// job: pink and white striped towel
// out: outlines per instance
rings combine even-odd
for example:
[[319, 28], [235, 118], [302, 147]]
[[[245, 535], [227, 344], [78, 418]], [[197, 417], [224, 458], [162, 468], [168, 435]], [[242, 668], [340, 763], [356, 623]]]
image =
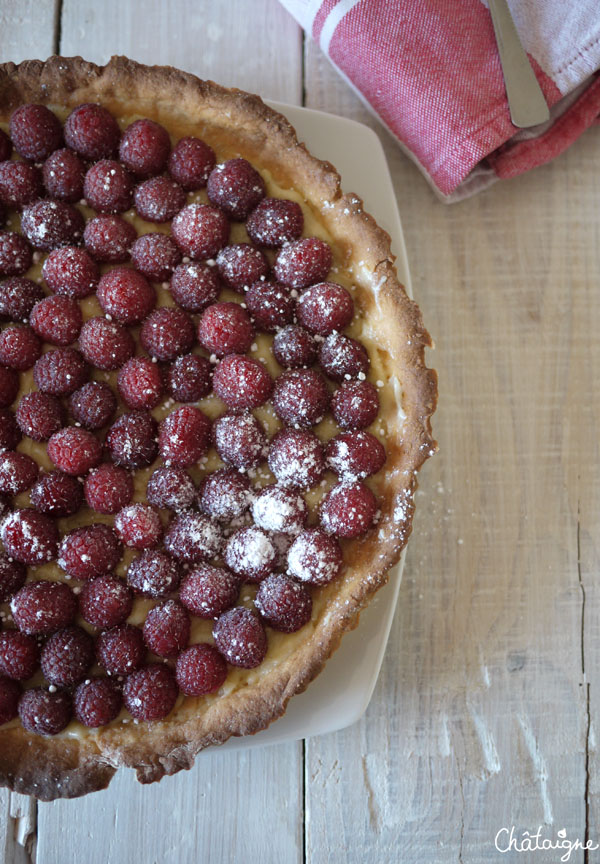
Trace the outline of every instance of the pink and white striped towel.
[[516, 26], [551, 110], [551, 121], [533, 129], [519, 130], [512, 126], [490, 13], [483, 0], [280, 0], [399, 141], [445, 201], [459, 200], [478, 191], [498, 179], [512, 177], [547, 162], [563, 151], [597, 120], [600, 109], [600, 20], [598, 0], [508, 0]]

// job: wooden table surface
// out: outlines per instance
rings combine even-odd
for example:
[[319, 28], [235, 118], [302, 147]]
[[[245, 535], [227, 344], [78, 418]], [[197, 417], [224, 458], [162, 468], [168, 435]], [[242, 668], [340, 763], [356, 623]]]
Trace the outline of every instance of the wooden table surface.
[[[596, 732], [600, 707], [600, 612], [598, 527], [600, 512], [600, 342], [599, 129], [593, 129], [554, 163], [457, 205], [439, 203], [419, 174], [276, 0], [185, 3], [179, 0], [0, 0], [0, 57], [3, 62], [60, 53], [105, 63], [116, 52], [149, 63], [166, 63], [285, 102], [304, 105], [362, 120], [376, 129], [386, 149], [404, 225], [415, 294], [438, 346], [429, 359], [439, 372], [441, 398], [434, 425], [441, 452], [422, 471], [417, 514], [395, 621], [377, 688], [364, 718], [347, 730], [300, 742], [238, 752], [203, 752], [194, 769], [144, 789], [124, 773], [105, 791], [80, 800], [40, 804], [3, 791], [0, 797], [0, 834], [5, 862], [113, 864], [262, 861], [372, 864], [511, 861], [557, 862], [561, 851], [500, 854], [493, 842], [499, 830], [513, 826], [557, 841], [563, 828], [570, 840], [600, 842], [600, 776]], [[598, 853], [577, 849], [570, 862], [593, 861]]]

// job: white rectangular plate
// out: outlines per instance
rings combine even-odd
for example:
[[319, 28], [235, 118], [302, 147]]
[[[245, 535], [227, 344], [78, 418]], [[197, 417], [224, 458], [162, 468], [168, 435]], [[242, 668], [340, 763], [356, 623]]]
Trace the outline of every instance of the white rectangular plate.
[[[324, 670], [305, 692], [292, 699], [284, 716], [267, 729], [252, 736], [231, 739], [222, 745], [223, 749], [245, 748], [296, 740], [339, 730], [357, 721], [366, 710], [378, 677], [396, 606], [404, 560], [404, 553], [398, 565], [391, 570], [388, 584], [378, 592], [372, 603], [361, 615], [359, 627], [344, 636], [340, 647], [327, 664]], [[399, 279], [411, 295], [410, 278], [402, 228], [387, 162], [379, 138], [369, 127], [351, 120], [317, 111], [276, 103], [269, 103], [288, 118], [313, 155], [330, 161], [341, 175], [343, 191], [356, 193], [363, 199], [366, 209], [391, 236]]]

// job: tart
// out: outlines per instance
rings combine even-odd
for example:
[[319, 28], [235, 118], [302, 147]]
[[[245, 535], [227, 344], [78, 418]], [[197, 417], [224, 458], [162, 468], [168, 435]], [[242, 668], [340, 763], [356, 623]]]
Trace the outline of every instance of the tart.
[[226, 89], [172, 68], [143, 66], [119, 57], [102, 68], [76, 58], [0, 65], [0, 311], [0, 472], [1, 516], [0, 783], [38, 798], [75, 797], [107, 786], [119, 765], [133, 767], [144, 784], [189, 767], [202, 748], [259, 731], [283, 714], [290, 698], [307, 687], [386, 578], [410, 535], [417, 470], [436, 449], [429, 422], [437, 399], [436, 378], [423, 359], [430, 341], [417, 307], [397, 280], [389, 239], [353, 194], [344, 194], [334, 167], [311, 156], [286, 120], [252, 94]]

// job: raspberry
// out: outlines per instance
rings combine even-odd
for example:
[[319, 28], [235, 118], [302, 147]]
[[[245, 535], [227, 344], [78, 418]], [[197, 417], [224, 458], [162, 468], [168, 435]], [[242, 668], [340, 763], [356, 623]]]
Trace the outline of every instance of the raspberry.
[[16, 630], [8, 630], [0, 634], [0, 673], [14, 680], [27, 680], [34, 674], [39, 665], [39, 648], [37, 640], [32, 636]]
[[246, 159], [236, 158], [217, 165], [209, 176], [207, 183], [207, 194], [211, 203], [221, 208], [231, 218], [238, 221], [243, 221], [265, 195], [265, 185], [261, 176]]
[[163, 379], [160, 368], [147, 357], [134, 357], [126, 362], [119, 372], [117, 378], [117, 386], [122, 399], [129, 408], [136, 409], [152, 409], [160, 403], [163, 395]]
[[212, 473], [203, 479], [198, 495], [198, 502], [201, 510], [213, 518], [227, 522], [240, 517], [248, 509], [251, 500], [250, 483], [246, 476], [233, 469], [225, 468]]
[[354, 538], [362, 535], [374, 524], [377, 508], [377, 501], [372, 491], [364, 484], [357, 482], [351, 484], [341, 483], [333, 487], [323, 498], [320, 505], [320, 517], [321, 523], [327, 532], [345, 538]]
[[89, 431], [73, 425], [62, 429], [52, 435], [48, 442], [47, 448], [48, 456], [59, 469], [72, 476], [82, 476], [99, 463], [102, 457], [102, 443]]
[[87, 475], [84, 486], [85, 496], [88, 506], [94, 511], [104, 514], [115, 514], [130, 502], [134, 492], [133, 480], [130, 474], [125, 468], [109, 463], [103, 463], [93, 470]]
[[302, 288], [321, 281], [327, 277], [332, 264], [332, 255], [331, 250], [327, 243], [315, 237], [309, 237], [285, 245], [278, 254], [274, 264], [274, 270], [277, 280], [284, 284], [294, 288]]
[[129, 170], [137, 176], [146, 177], [161, 173], [166, 166], [171, 146], [169, 134], [164, 127], [149, 119], [141, 119], [132, 123], [125, 131], [120, 143], [119, 154], [121, 160]]
[[208, 449], [210, 441], [211, 421], [197, 408], [186, 405], [175, 410], [160, 422], [158, 443], [160, 454], [167, 465], [171, 464], [181, 467], [190, 466], [198, 462]]
[[7, 216], [6, 215], [6, 209], [5, 205], [0, 202], [0, 227], [4, 225], [6, 221]]
[[100, 634], [96, 643], [96, 654], [98, 662], [109, 675], [123, 676], [131, 673], [140, 668], [144, 660], [146, 652], [142, 632], [139, 628], [126, 624], [122, 624]]
[[162, 535], [162, 525], [159, 514], [151, 507], [145, 504], [139, 503], [124, 507], [117, 515], [115, 519], [115, 529], [122, 542], [127, 546], [142, 550], [151, 548], [157, 545]]
[[46, 251], [78, 243], [82, 237], [85, 223], [82, 213], [70, 204], [60, 201], [45, 199], [28, 205], [24, 208], [21, 219], [21, 228], [24, 235], [34, 248]]
[[72, 515], [78, 511], [83, 503], [83, 491], [81, 483], [74, 477], [59, 471], [52, 471], [47, 474], [43, 474], [31, 490], [31, 504], [38, 511], [52, 517], [62, 517]]
[[281, 485], [297, 489], [307, 489], [316, 486], [325, 473], [326, 465], [320, 440], [312, 432], [290, 429], [282, 429], [271, 440], [268, 459], [269, 467]]
[[121, 559], [123, 550], [115, 532], [111, 527], [100, 523], [75, 529], [69, 532], [64, 536], [60, 546], [58, 560], [60, 566], [70, 577], [83, 581], [89, 580], [101, 575], [107, 574], [115, 568]]
[[42, 688], [34, 688], [25, 691], [22, 695], [18, 705], [18, 711], [22, 724], [26, 730], [35, 734], [46, 736], [53, 736], [62, 731], [70, 722], [72, 715], [72, 705], [71, 696], [64, 691], [50, 692]]
[[200, 696], [217, 691], [225, 681], [227, 676], [227, 665], [221, 654], [211, 645], [207, 643], [198, 643], [181, 652], [176, 663], [176, 680], [181, 692], [189, 696]]
[[171, 176], [187, 191], [194, 191], [206, 186], [208, 178], [216, 163], [214, 151], [200, 139], [191, 136], [180, 139], [172, 151], [168, 161], [168, 169]]
[[274, 248], [298, 239], [302, 233], [304, 222], [302, 210], [299, 204], [291, 200], [274, 198], [264, 198], [250, 214], [246, 222], [246, 229], [251, 240], [258, 245]]
[[375, 386], [368, 381], [347, 382], [334, 392], [331, 401], [331, 411], [336, 422], [343, 430], [358, 430], [363, 429], [371, 425], [377, 417], [379, 410], [379, 397]]
[[179, 357], [170, 365], [167, 375], [167, 386], [171, 395], [176, 401], [186, 403], [195, 402], [209, 395], [212, 389], [212, 366], [206, 358], [196, 354], [188, 354]]
[[23, 158], [35, 162], [41, 162], [62, 144], [62, 127], [60, 121], [46, 106], [38, 104], [27, 104], [21, 106], [14, 111], [10, 118], [10, 134], [14, 147]]
[[18, 713], [18, 704], [22, 692], [18, 682], [9, 679], [4, 677], [0, 677], [0, 725], [8, 722], [16, 717]]
[[17, 372], [13, 369], [0, 366], [0, 407], [4, 408], [11, 404], [16, 397], [19, 390], [19, 377]]
[[120, 580], [110, 575], [103, 575], [85, 583], [79, 596], [80, 613], [86, 622], [100, 629], [112, 628], [124, 622], [131, 612], [133, 604], [133, 593], [130, 587]]
[[156, 598], [165, 597], [177, 590], [181, 579], [179, 564], [165, 552], [152, 550], [147, 550], [131, 562], [127, 572], [127, 582], [133, 588], [135, 592], [144, 596]]
[[337, 475], [345, 480], [361, 479], [377, 473], [384, 465], [386, 458], [385, 450], [380, 441], [368, 432], [358, 431], [342, 433], [329, 441], [326, 452], [328, 465]]
[[124, 167], [114, 160], [104, 159], [91, 166], [85, 175], [84, 186], [84, 197], [90, 207], [101, 213], [122, 213], [131, 207], [133, 196], [133, 182], [131, 177]]
[[0, 551], [0, 603], [4, 603], [8, 601], [17, 590], [22, 587], [26, 579], [26, 569], [23, 564], [17, 561], [10, 559], [6, 553]]
[[135, 324], [143, 320], [153, 310], [156, 300], [156, 294], [154, 289], [143, 275], [130, 268], [122, 267], [116, 267], [104, 274], [100, 279], [97, 291], [97, 296], [103, 310], [113, 318], [124, 324]]
[[199, 312], [217, 300], [220, 288], [219, 280], [215, 270], [206, 264], [198, 262], [191, 262], [186, 264], [182, 264], [175, 268], [171, 279], [170, 288], [172, 296], [178, 305], [191, 312]]
[[269, 264], [262, 252], [250, 244], [244, 243], [239, 243], [226, 246], [220, 251], [216, 260], [219, 273], [225, 284], [231, 289], [241, 293], [248, 287], [266, 276], [269, 271]]
[[187, 575], [182, 584], [180, 591], [180, 600], [184, 605], [194, 616], [206, 619], [215, 618], [234, 605], [239, 594], [240, 584], [239, 578], [225, 568], [201, 564]]
[[236, 607], [229, 610], [219, 617], [212, 629], [216, 647], [231, 665], [246, 668], [256, 668], [263, 660], [267, 651], [267, 637], [262, 623], [257, 615], [249, 609], [242, 607]]
[[32, 250], [24, 237], [17, 233], [5, 231], [0, 231], [0, 276], [14, 276], [23, 274], [28, 270], [32, 262]]
[[221, 302], [209, 306], [203, 313], [198, 324], [198, 341], [209, 353], [221, 357], [231, 353], [243, 354], [249, 350], [254, 338], [254, 329], [247, 313], [240, 304], [229, 302]]
[[225, 357], [218, 365], [213, 376], [213, 388], [215, 393], [233, 410], [257, 408], [267, 401], [273, 389], [273, 379], [263, 364], [257, 360], [243, 355], [232, 354]]
[[41, 353], [41, 345], [39, 339], [29, 326], [9, 326], [0, 333], [0, 363], [11, 368], [21, 371], [29, 369], [35, 364]]
[[331, 282], [322, 282], [308, 288], [300, 295], [297, 305], [298, 322], [311, 332], [324, 336], [328, 335], [335, 331], [341, 331], [351, 322], [354, 312], [354, 304], [350, 293], [339, 284]]
[[323, 376], [314, 369], [298, 369], [285, 372], [276, 380], [273, 395], [273, 405], [278, 417], [287, 424], [300, 428], [308, 428], [315, 425], [321, 421], [328, 408], [331, 396]]
[[68, 247], [52, 251], [45, 260], [42, 271], [44, 277], [49, 287], [53, 292], [80, 299], [88, 296], [94, 292], [98, 283], [99, 273], [98, 266], [85, 250], [75, 247]]
[[288, 552], [288, 569], [291, 574], [301, 581], [316, 585], [325, 585], [338, 577], [342, 570], [343, 564], [343, 558], [340, 546], [336, 539], [327, 535], [320, 528], [309, 528], [301, 533], [293, 542]]
[[182, 253], [193, 259], [212, 259], [227, 242], [229, 235], [229, 223], [224, 213], [217, 208], [204, 204], [190, 204], [183, 208], [172, 221], [171, 228], [174, 239]]
[[38, 168], [26, 162], [12, 161], [0, 162], [0, 203], [8, 208], [19, 209], [29, 204], [41, 196], [42, 184], [41, 174]]
[[86, 249], [99, 262], [119, 263], [127, 261], [130, 256], [130, 251], [137, 236], [137, 231], [133, 225], [120, 217], [115, 215], [101, 215], [88, 221], [85, 227], [83, 238]]
[[110, 371], [118, 369], [134, 354], [135, 344], [132, 335], [121, 325], [113, 321], [109, 321], [102, 317], [94, 317], [85, 322], [80, 333], [79, 342], [81, 352], [88, 362], [101, 370]]
[[255, 605], [261, 616], [269, 626], [278, 631], [288, 633], [295, 632], [303, 627], [310, 620], [312, 613], [312, 599], [308, 590], [285, 574], [275, 574], [265, 579], [260, 585], [255, 600]]
[[67, 347], [54, 349], [43, 354], [35, 363], [33, 373], [34, 380], [39, 389], [52, 395], [69, 395], [82, 386], [88, 377], [89, 369], [80, 352], [73, 348]]
[[35, 304], [45, 296], [42, 287], [35, 282], [24, 277], [12, 277], [0, 282], [0, 315], [5, 317], [15, 322], [26, 322]]
[[80, 308], [76, 300], [71, 297], [58, 294], [54, 296], [46, 297], [36, 304], [31, 312], [30, 323], [39, 338], [48, 343], [63, 347], [69, 346], [78, 338], [82, 325], [82, 316]]
[[0, 409], [0, 450], [14, 450], [21, 439], [21, 433], [14, 413], [9, 409]]
[[14, 596], [11, 601], [11, 610], [16, 626], [23, 632], [29, 635], [47, 635], [71, 625], [76, 613], [77, 604], [75, 596], [69, 586], [61, 582], [41, 580], [26, 583]]
[[246, 304], [257, 327], [267, 332], [272, 333], [294, 320], [295, 302], [288, 288], [271, 281], [259, 282], [252, 284], [246, 294]]
[[144, 322], [140, 334], [140, 340], [147, 353], [161, 361], [173, 360], [178, 356], [189, 352], [195, 341], [195, 329], [191, 318], [183, 311], [175, 307], [161, 307], [153, 312]]
[[339, 383], [355, 378], [363, 378], [369, 369], [370, 363], [367, 351], [362, 343], [349, 337], [333, 332], [322, 343], [319, 356], [319, 362], [321, 367], [328, 376]]
[[308, 508], [304, 499], [298, 491], [276, 485], [266, 485], [253, 501], [252, 514], [256, 525], [266, 531], [290, 534], [298, 534], [304, 527], [308, 517]]
[[70, 113], [65, 122], [64, 129], [64, 135], [66, 144], [85, 158], [91, 160], [96, 160], [112, 156], [117, 149], [121, 135], [117, 122], [112, 116], [107, 109], [97, 104], [87, 103], [78, 106]]
[[218, 525], [202, 513], [190, 512], [185, 512], [176, 516], [169, 526], [164, 538], [164, 545], [167, 551], [180, 561], [196, 564], [217, 555], [222, 547], [222, 534]]
[[240, 584], [240, 579], [227, 569], [206, 564], [201, 564], [188, 574], [181, 585], [180, 594], [180, 601], [194, 616], [205, 619], [216, 618], [236, 603], [239, 594]]
[[63, 426], [64, 418], [64, 413], [62, 405], [56, 397], [40, 391], [35, 391], [24, 395], [21, 399], [16, 411], [16, 421], [22, 433], [38, 442], [46, 441]]
[[225, 549], [224, 558], [227, 565], [234, 573], [248, 582], [256, 583], [261, 581], [273, 571], [277, 557], [275, 548], [271, 540], [266, 533], [257, 527], [252, 526], [236, 531], [230, 538]]
[[168, 600], [149, 611], [143, 626], [143, 634], [146, 645], [150, 651], [161, 657], [174, 658], [186, 647], [189, 641], [191, 626], [189, 614], [183, 606], [177, 600]]
[[81, 683], [76, 689], [73, 702], [75, 715], [78, 721], [88, 728], [97, 728], [108, 724], [117, 717], [121, 709], [122, 699], [120, 688], [115, 682], [107, 678], [94, 678]]
[[196, 491], [193, 481], [187, 472], [181, 468], [172, 466], [158, 468], [151, 476], [147, 486], [147, 498], [149, 503], [161, 509], [168, 509], [179, 512], [192, 506], [196, 495]]
[[2, 524], [0, 532], [6, 553], [11, 557], [24, 564], [34, 566], [56, 559], [58, 542], [59, 537], [57, 528], [53, 520], [49, 517], [30, 509], [17, 509], [9, 514]]
[[128, 676], [123, 688], [123, 699], [125, 707], [135, 719], [145, 721], [154, 721], [164, 719], [172, 710], [177, 699], [178, 690], [176, 681], [173, 673], [169, 667], [163, 664], [151, 664]]
[[132, 470], [144, 467], [151, 464], [157, 456], [157, 425], [152, 415], [146, 412], [133, 412], [128, 414], [121, 415], [110, 428], [106, 441], [112, 459], [116, 464]]
[[43, 182], [47, 192], [50, 197], [72, 203], [78, 202], [83, 196], [83, 189], [85, 174], [85, 165], [78, 155], [67, 148], [56, 150], [47, 158], [42, 167]]
[[213, 427], [213, 438], [217, 451], [223, 460], [240, 470], [245, 471], [258, 467], [266, 458], [267, 448], [267, 438], [262, 424], [250, 413], [242, 414], [225, 414], [215, 420]]
[[143, 234], [135, 241], [131, 249], [131, 256], [134, 266], [150, 280], [160, 282], [170, 279], [173, 272], [180, 263], [181, 259], [181, 254], [171, 236], [158, 232]]
[[70, 400], [70, 408], [75, 421], [88, 429], [94, 430], [99, 429], [107, 425], [113, 417], [117, 407], [117, 400], [109, 386], [101, 382], [92, 381], [86, 384], [71, 395]]
[[68, 687], [79, 683], [85, 676], [93, 661], [94, 654], [93, 641], [86, 631], [76, 626], [72, 626], [54, 633], [46, 642], [41, 653], [41, 666], [44, 676], [49, 683], [57, 686]]
[[186, 196], [181, 186], [166, 177], [161, 176], [145, 181], [136, 187], [134, 195], [134, 203], [139, 216], [146, 221], [157, 223], [164, 223], [171, 220], [186, 204]]
[[10, 159], [12, 151], [12, 143], [10, 139], [6, 133], [2, 130], [0, 130], [0, 161], [4, 161]]
[[30, 488], [36, 480], [38, 472], [38, 465], [32, 458], [23, 453], [11, 451], [0, 452], [0, 494], [15, 496]]

